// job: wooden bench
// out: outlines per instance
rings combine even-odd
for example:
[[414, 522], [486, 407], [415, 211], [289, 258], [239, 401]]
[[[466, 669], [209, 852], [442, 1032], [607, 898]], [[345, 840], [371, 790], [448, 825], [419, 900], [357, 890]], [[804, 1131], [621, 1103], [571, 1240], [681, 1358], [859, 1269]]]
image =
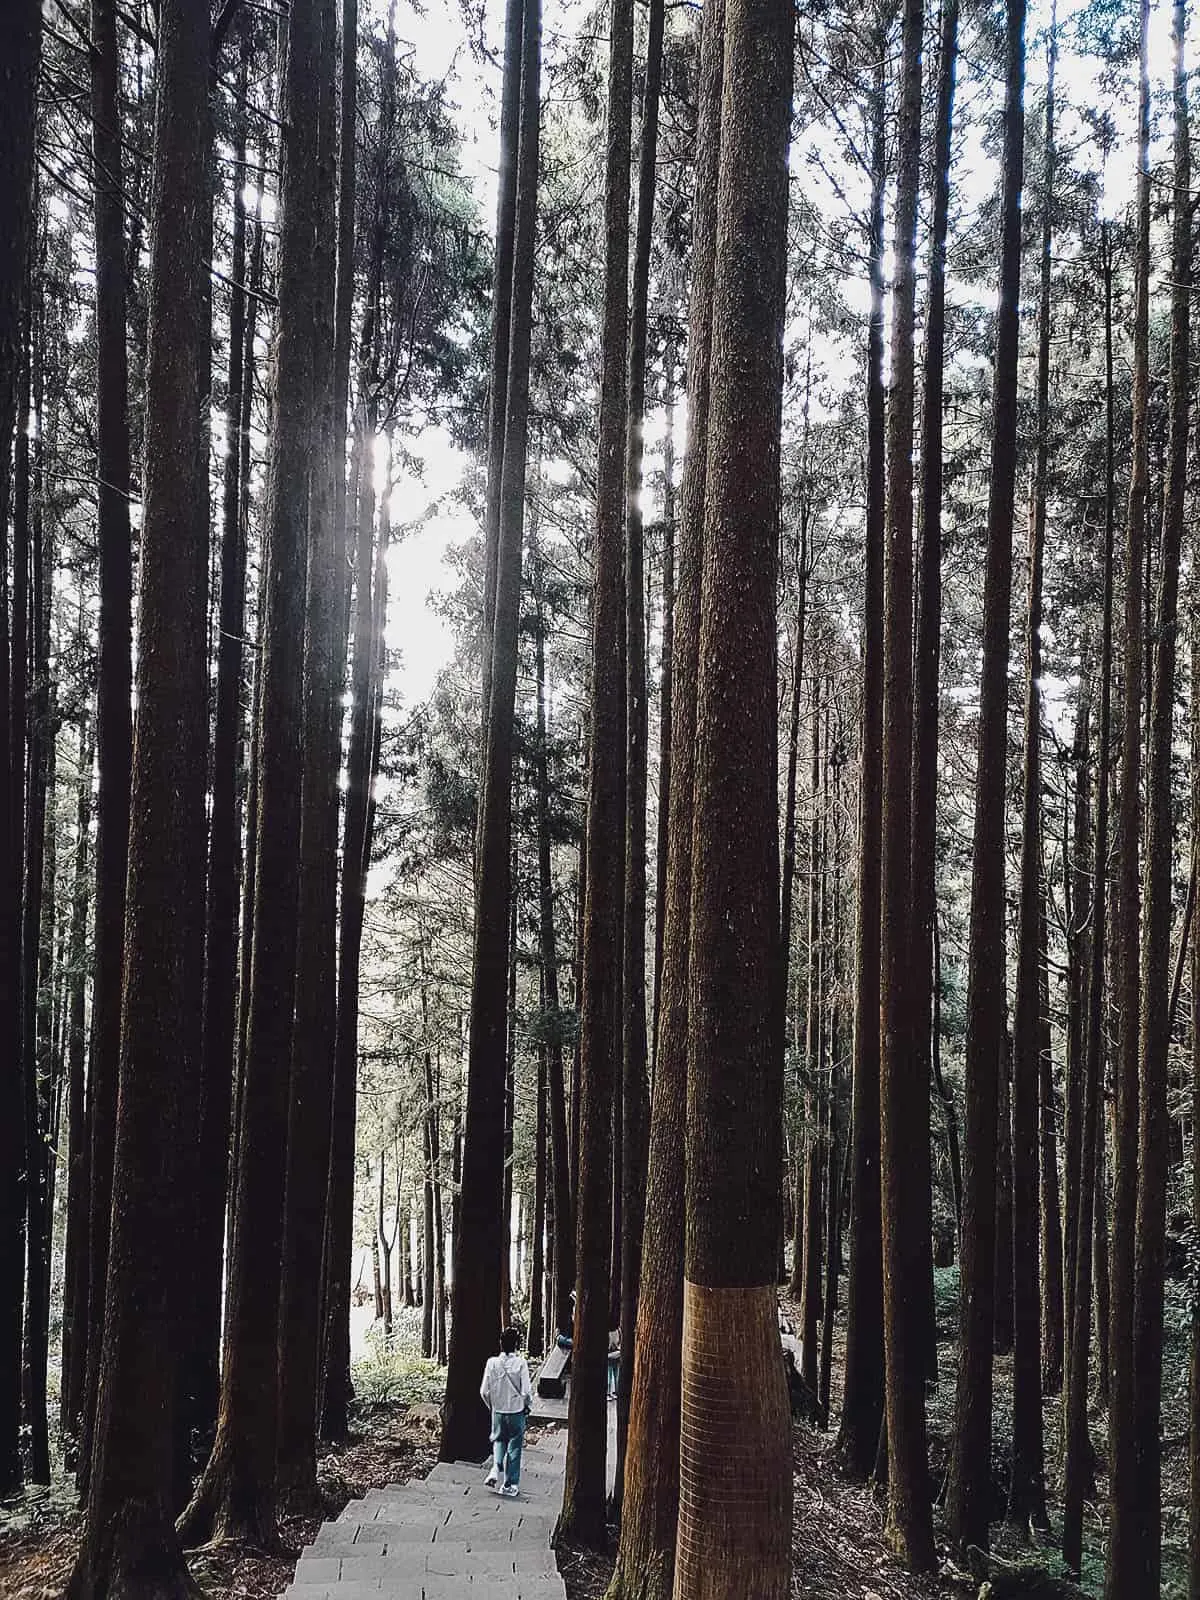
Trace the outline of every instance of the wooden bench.
[[546, 1399], [562, 1399], [566, 1392], [566, 1377], [570, 1369], [571, 1351], [555, 1344], [540, 1369], [537, 1381], [537, 1392], [540, 1397]]

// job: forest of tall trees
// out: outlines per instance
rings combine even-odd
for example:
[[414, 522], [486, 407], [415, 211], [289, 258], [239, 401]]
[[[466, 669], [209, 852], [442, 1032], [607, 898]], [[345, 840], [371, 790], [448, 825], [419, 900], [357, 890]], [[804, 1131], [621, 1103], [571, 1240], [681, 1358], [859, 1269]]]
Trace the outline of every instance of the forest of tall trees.
[[1191, 64], [1200, 48], [1186, 0], [825, 0], [494, 0], [0, 0], [0, 1589], [83, 1599], [191, 1600], [235, 1557], [291, 1567], [296, 1533], [347, 1499], [339, 1462], [429, 1395], [442, 1462], [482, 1462], [490, 1449], [479, 1376], [510, 1325], [535, 1362], [570, 1351], [564, 1477], [554, 1536], [571, 1600], [914, 1595], [1200, 1597], [1200, 512]]

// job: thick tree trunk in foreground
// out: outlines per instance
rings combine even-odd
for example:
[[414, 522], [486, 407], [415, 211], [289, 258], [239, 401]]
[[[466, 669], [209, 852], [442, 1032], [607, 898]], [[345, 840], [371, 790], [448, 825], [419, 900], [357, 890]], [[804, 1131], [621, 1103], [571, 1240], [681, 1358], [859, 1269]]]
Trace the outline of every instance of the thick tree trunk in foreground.
[[1024, 139], [1024, 0], [1008, 0], [1004, 156], [1001, 208], [1001, 259], [997, 323], [977, 775], [969, 942], [966, 1065], [967, 1098], [960, 1306], [960, 1349], [953, 1446], [946, 1503], [951, 1534], [956, 1543], [987, 1549], [989, 1540], [995, 1230], [997, 1071], [1005, 1037], [1004, 890], [1004, 813], [1013, 508], [1015, 487], [1017, 358], [1020, 272], [1020, 201]]
[[701, 25], [700, 68], [688, 375], [688, 446], [683, 473], [673, 644], [669, 816], [659, 1024], [651, 1118], [645, 1229], [620, 1538], [611, 1600], [668, 1600], [673, 1592], [679, 1500], [684, 1224], [684, 1138], [686, 1117], [695, 706], [705, 494], [709, 372], [724, 37], [724, 0], [710, 0]]
[[1148, 60], [1149, 4], [1141, 0], [1137, 197], [1132, 398], [1132, 454], [1125, 541], [1124, 673], [1117, 857], [1114, 994], [1118, 1014], [1111, 1263], [1109, 1458], [1109, 1529], [1105, 1573], [1105, 1600], [1118, 1600], [1141, 1591], [1146, 1531], [1141, 1520], [1135, 1375], [1135, 1238], [1138, 1182], [1140, 970], [1139, 832], [1141, 803], [1143, 628], [1141, 584], [1149, 497], [1149, 304], [1151, 189], [1149, 165], [1150, 94]]
[[[789, 1593], [792, 1491], [789, 1417], [776, 1313], [783, 1090], [772, 1003], [778, 966], [777, 734], [775, 588], [779, 525], [779, 442], [792, 63], [793, 10], [780, 0], [732, 0], [726, 11], [725, 73], [716, 231], [704, 554], [697, 692], [690, 989], [680, 1513], [675, 1591], [694, 1600], [781, 1599]], [[712, 1407], [705, 1376], [718, 1369], [728, 1387], [729, 1407]]]
[[601, 1549], [605, 1539], [606, 1376], [611, 1235], [610, 1206], [613, 1164], [609, 1133], [613, 1102], [613, 1062], [620, 1057], [621, 907], [624, 852], [624, 515], [626, 502], [627, 308], [633, 25], [633, 0], [612, 0], [605, 191], [605, 262], [593, 621], [591, 716], [581, 1022], [581, 1106], [579, 1179], [576, 1192], [577, 1292], [566, 1474], [560, 1533]]
[[[927, 1362], [928, 1211], [919, 1184], [928, 1188], [928, 1072], [912, 1035], [910, 918], [913, 686], [912, 578], [915, 278], [916, 223], [920, 183], [921, 0], [905, 0], [896, 209], [891, 370], [887, 426], [888, 493], [886, 523], [882, 813], [880, 1049], [881, 1169], [889, 1541], [909, 1570], [928, 1571], [934, 1559], [923, 1383]], [[924, 1159], [913, 1155], [923, 1141]]]
[[505, 432], [501, 482], [494, 624], [489, 641], [490, 699], [485, 705], [485, 764], [481, 796], [466, 1117], [447, 1382], [440, 1450], [443, 1459], [481, 1459], [487, 1450], [488, 1418], [478, 1396], [479, 1376], [498, 1336], [501, 1257], [508, 1245], [501, 1203], [504, 1190], [503, 1151], [511, 867], [511, 818], [514, 716], [529, 397], [529, 365], [539, 142], [540, 0], [526, 0], [522, 37], [520, 129]]
[[218, 1427], [213, 1452], [181, 1525], [189, 1539], [236, 1539], [267, 1551], [277, 1547], [276, 1470], [279, 1419], [277, 1369], [289, 1078], [293, 1023], [301, 825], [302, 749], [302, 677], [309, 506], [309, 466], [316, 444], [313, 373], [318, 204], [317, 117], [322, 17], [318, 0], [297, 0], [290, 12], [285, 83], [279, 267], [279, 312], [275, 359], [274, 424], [267, 490], [267, 567], [264, 575], [256, 877], [247, 1044], [228, 1294], [229, 1308]]
[[184, 1307], [177, 1262], [178, 1240], [186, 1234], [194, 1173], [186, 1156], [199, 1108], [201, 993], [195, 979], [203, 961], [205, 800], [196, 775], [205, 771], [207, 732], [208, 439], [205, 424], [209, 360], [210, 143], [208, 62], [209, 14], [205, 0], [164, 0], [159, 9], [144, 507], [141, 541], [136, 744], [133, 770], [125, 960], [129, 980], [121, 1029], [120, 1102], [113, 1173], [113, 1227], [99, 1391], [84, 1540], [68, 1589], [73, 1600], [121, 1594], [160, 1598], [195, 1595], [175, 1534], [173, 1496], [179, 1326]]
[[112, 0], [94, 0], [92, 11], [93, 54], [91, 75], [95, 196], [97, 368], [97, 528], [100, 594], [97, 735], [99, 781], [92, 1037], [89, 1073], [90, 1181], [89, 1256], [86, 1325], [87, 1372], [80, 1471], [82, 1484], [89, 1468], [105, 1309], [121, 1018], [122, 967], [129, 823], [131, 744], [131, 538], [129, 504], [130, 462], [126, 336], [126, 283], [122, 139], [118, 93], [120, 73], [116, 8]]
[[1189, 405], [1189, 327], [1192, 263], [1192, 213], [1187, 81], [1185, 66], [1186, 0], [1174, 0], [1174, 218], [1171, 274], [1170, 417], [1156, 625], [1153, 634], [1153, 680], [1149, 717], [1146, 788], [1145, 908], [1142, 927], [1142, 992], [1133, 1359], [1136, 1466], [1136, 1523], [1142, 1549], [1136, 1583], [1143, 1594], [1158, 1594], [1162, 1575], [1162, 1468], [1160, 1439], [1164, 1323], [1165, 1233], [1170, 1146], [1168, 1060], [1171, 1028], [1170, 985], [1173, 855], [1171, 776], [1177, 653], [1178, 591], [1187, 486]]
[[867, 347], [867, 519], [864, 561], [864, 599], [859, 828], [850, 1170], [851, 1174], [850, 1256], [847, 1296], [845, 1373], [838, 1445], [842, 1463], [855, 1477], [868, 1478], [874, 1466], [885, 1402], [880, 1161], [879, 1024], [883, 697], [884, 496], [885, 440], [883, 373], [884, 307], [884, 193], [887, 175], [883, 53], [884, 40], [875, 40], [880, 56], [873, 89], [869, 269], [871, 299]]

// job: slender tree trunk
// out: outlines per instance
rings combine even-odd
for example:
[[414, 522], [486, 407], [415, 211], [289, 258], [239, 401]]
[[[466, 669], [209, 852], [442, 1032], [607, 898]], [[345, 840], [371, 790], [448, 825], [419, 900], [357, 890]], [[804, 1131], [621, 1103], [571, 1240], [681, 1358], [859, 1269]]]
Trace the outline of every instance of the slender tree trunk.
[[1174, 0], [1174, 215], [1172, 256], [1168, 466], [1164, 497], [1157, 616], [1153, 635], [1153, 678], [1148, 731], [1144, 918], [1142, 922], [1142, 991], [1133, 1358], [1136, 1471], [1131, 1508], [1138, 1553], [1135, 1581], [1144, 1594], [1158, 1594], [1161, 1583], [1162, 1496], [1161, 1427], [1166, 1215], [1171, 1133], [1168, 1108], [1173, 844], [1171, 777], [1176, 679], [1179, 574], [1187, 488], [1189, 411], [1189, 326], [1193, 244], [1187, 77], [1185, 66], [1186, 0]]
[[611, 13], [605, 190], [605, 259], [593, 621], [591, 731], [583, 949], [580, 1158], [577, 1194], [577, 1295], [565, 1485], [560, 1531], [588, 1545], [602, 1549], [605, 1537], [606, 1382], [611, 1230], [609, 1211], [613, 1166], [608, 1133], [613, 1103], [613, 1065], [621, 1035], [621, 893], [624, 852], [624, 626], [623, 537], [626, 494], [627, 355], [626, 351], [633, 29], [633, 0], [613, 0]]
[[[12, 865], [19, 856], [8, 774], [21, 743], [20, 724], [12, 715], [6, 550], [0, 556], [5, 578], [0, 596], [0, 832], [9, 866], [0, 894], [0, 1027], [3, 1031], [5, 1063], [0, 1076], [0, 1495], [8, 1495], [20, 1485], [20, 1395], [22, 1279], [25, 1248], [24, 1162], [19, 1043], [18, 977], [20, 888]], [[24, 299], [33, 216], [37, 84], [42, 32], [41, 0], [17, 0], [0, 14], [0, 57], [4, 62], [5, 93], [0, 96], [0, 204], [7, 220], [0, 239], [0, 528], [7, 529], [11, 499], [11, 443], [17, 428]]]
[[812, 676], [810, 793], [812, 809], [809, 830], [806, 1042], [805, 1049], [805, 1154], [796, 1185], [797, 1237], [802, 1243], [798, 1263], [802, 1341], [801, 1374], [808, 1393], [816, 1397], [818, 1377], [818, 1329], [820, 1316], [822, 1203], [822, 1135], [820, 1105], [820, 1059], [823, 1034], [823, 919], [822, 912], [824, 861], [822, 847], [821, 769], [821, 674], [818, 663]]
[[88, 1290], [86, 1320], [87, 1373], [80, 1472], [82, 1489], [89, 1468], [105, 1312], [121, 1018], [122, 963], [128, 847], [132, 737], [131, 688], [131, 547], [123, 152], [119, 106], [120, 69], [115, 0], [93, 0], [91, 75], [96, 256], [98, 545], [99, 551], [100, 614], [97, 683], [98, 828], [96, 858], [95, 958], [89, 1088], [91, 1144]]
[[[779, 877], [775, 597], [779, 522], [779, 449], [793, 28], [793, 9], [779, 0], [730, 0], [726, 14], [726, 51], [713, 301], [712, 364], [696, 722], [688, 1094], [680, 1515], [675, 1588], [695, 1600], [784, 1597], [790, 1589], [792, 1492], [789, 1421], [776, 1311], [783, 1089], [772, 1004], [778, 972]], [[729, 1409], [712, 1408], [703, 1374], [718, 1370], [728, 1386]]]
[[[916, 224], [920, 184], [921, 0], [905, 0], [894, 253], [891, 370], [887, 425], [888, 486], [885, 563], [880, 998], [881, 1172], [889, 1540], [905, 1565], [918, 1572], [934, 1564], [923, 1380], [926, 1368], [928, 1209], [914, 1189], [929, 1182], [928, 1074], [913, 1037], [910, 880], [912, 825], [913, 654], [912, 587], [915, 278]], [[921, 1177], [909, 1171], [915, 1158]]]
[[[1190, 1322], [1188, 1436], [1189, 1519], [1188, 1526], [1188, 1600], [1200, 1600], [1200, 1300], [1193, 1298]], [[1200, 847], [1200, 596], [1193, 587], [1190, 608], [1191, 658], [1190, 744], [1191, 759], [1190, 824], [1193, 853]], [[1196, 997], [1200, 997], [1200, 939], [1192, 939], [1189, 974], [1193, 1005], [1190, 1045], [1190, 1106], [1192, 1130], [1191, 1179], [1193, 1218], [1200, 1218], [1200, 1140], [1195, 1136], [1200, 1128], [1200, 1010], [1196, 1010]], [[1193, 562], [1196, 558], [1197, 540], [1193, 533]]]
[[[1073, 739], [1074, 807], [1070, 866], [1065, 881], [1071, 890], [1067, 915], [1068, 1004], [1065, 1127], [1064, 1326], [1065, 1348], [1064, 1379], [1073, 1346], [1073, 1299], [1079, 1241], [1079, 1200], [1082, 1177], [1082, 1153], [1087, 1040], [1086, 1020], [1092, 937], [1099, 937], [1103, 946], [1103, 935], [1090, 930], [1095, 898], [1089, 871], [1091, 672], [1089, 652], [1085, 657]], [[1064, 1386], [1064, 1441], [1067, 1424], [1067, 1390]]]
[[[280, 1429], [277, 1450], [278, 1493], [285, 1504], [319, 1511], [321, 1504], [316, 1478], [316, 1428], [321, 1336], [321, 1265], [325, 1233], [336, 1032], [336, 985], [339, 774], [341, 752], [343, 583], [336, 545], [334, 478], [343, 469], [345, 417], [334, 415], [335, 167], [337, 21], [334, 0], [321, 0], [321, 39], [317, 71], [318, 181], [315, 201], [314, 316], [314, 455], [309, 469], [310, 525], [306, 582], [306, 625], [303, 671], [303, 756], [295, 1011], [291, 1050], [278, 1365]], [[390, 1323], [390, 1295], [384, 1312]]]
[[1007, 1034], [1002, 1039], [998, 1069], [996, 1158], [995, 1259], [993, 1337], [994, 1354], [1006, 1356], [1012, 1354], [1014, 1331], [1013, 1217], [1012, 1111], [1012, 1036]]
[[645, 1229], [619, 1549], [612, 1588], [613, 1600], [668, 1600], [673, 1591], [680, 1490], [681, 1369], [684, 1253], [684, 1136], [686, 1116], [696, 687], [703, 547], [712, 303], [724, 48], [724, 0], [709, 0], [701, 27], [700, 65], [688, 373], [688, 439], [681, 496], [677, 591], [672, 649], [671, 769], [661, 992], [651, 1117]]
[[[242, 735], [243, 634], [245, 626], [246, 532], [241, 513], [242, 428], [246, 348], [247, 259], [245, 189], [246, 113], [239, 107], [236, 122], [225, 456], [222, 502], [220, 609], [208, 864], [200, 1127], [198, 1132], [199, 1182], [195, 1207], [194, 1246], [195, 1341], [189, 1382], [190, 1424], [207, 1450], [215, 1434], [220, 1388], [221, 1311], [234, 1059], [239, 834], [238, 759]], [[243, 17], [240, 27], [239, 96], [246, 95], [252, 46], [250, 23]]]
[[1007, 0], [1004, 149], [1001, 209], [1001, 261], [997, 321], [980, 712], [969, 944], [966, 1067], [967, 1101], [960, 1305], [960, 1350], [953, 1447], [947, 1494], [948, 1522], [955, 1542], [988, 1548], [989, 1534], [995, 1238], [997, 1069], [1005, 1035], [1004, 896], [1004, 815], [1013, 507], [1015, 490], [1017, 358], [1021, 246], [1020, 209], [1024, 139], [1024, 0]]
[[538, 817], [539, 931], [544, 991], [543, 1000], [547, 1031], [547, 1066], [552, 1156], [554, 1235], [554, 1321], [557, 1334], [570, 1335], [572, 1324], [570, 1297], [574, 1283], [574, 1211], [570, 1181], [561, 1015], [551, 859], [548, 756], [548, 718], [545, 649], [547, 623], [544, 615], [543, 566], [535, 543], [533, 567], [538, 624], [536, 643], [537, 706], [535, 775]]
[[480, 1459], [486, 1453], [488, 1419], [478, 1397], [479, 1373], [495, 1346], [499, 1323], [500, 1255], [504, 1246], [500, 1202], [503, 1189], [503, 1123], [514, 712], [528, 414], [529, 364], [537, 191], [540, 99], [540, 0], [526, 0], [522, 33], [520, 129], [513, 264], [511, 321], [494, 614], [486, 655], [491, 664], [490, 693], [484, 707], [486, 760], [481, 795], [466, 1119], [446, 1394], [440, 1450], [443, 1459]]
[[1118, 813], [1118, 851], [1115, 908], [1117, 927], [1114, 992], [1119, 1018], [1116, 1073], [1110, 1353], [1109, 1466], [1109, 1538], [1106, 1551], [1105, 1598], [1111, 1600], [1138, 1592], [1143, 1582], [1146, 1531], [1141, 1525], [1135, 1361], [1135, 1246], [1138, 1183], [1139, 1123], [1140, 910], [1139, 845], [1143, 671], [1141, 576], [1145, 550], [1148, 500], [1149, 304], [1151, 194], [1149, 163], [1150, 98], [1148, 58], [1149, 4], [1143, 0], [1140, 9], [1140, 52], [1137, 153], [1137, 200], [1132, 397], [1132, 455], [1125, 542], [1124, 684], [1122, 698], [1122, 750]]
[[529, 1277], [529, 1312], [527, 1347], [531, 1355], [540, 1356], [546, 1349], [546, 1323], [544, 1314], [545, 1276], [544, 1242], [546, 1231], [547, 1167], [548, 1159], [548, 1069], [546, 1044], [544, 1039], [539, 1042], [538, 1054], [535, 1122], [535, 1159], [531, 1263]]
[[53, 746], [52, 711], [48, 664], [50, 595], [43, 527], [44, 482], [40, 463], [46, 424], [42, 372], [45, 331], [42, 316], [35, 316], [31, 332], [35, 411], [39, 421], [31, 528], [31, 657], [21, 972], [22, 1037], [26, 1164], [26, 1274], [23, 1384], [26, 1426], [30, 1432], [30, 1481], [48, 1485], [50, 1472], [46, 1387], [48, 1350], [48, 1289], [44, 1291], [49, 1269], [47, 1116], [47, 1016], [42, 934], [47, 908], [52, 927], [54, 886], [53, 820], [47, 816], [47, 793], [52, 787]]
[[89, 860], [89, 835], [92, 813], [94, 742], [85, 714], [81, 719], [78, 739], [79, 761], [75, 869], [68, 948], [67, 1097], [68, 1134], [66, 1232], [64, 1270], [60, 1424], [71, 1451], [75, 1445], [81, 1413], [86, 1356], [85, 1339], [89, 1155], [86, 1088], [87, 1040], [86, 1029]]
[[[643, 95], [628, 357], [628, 417], [626, 435], [625, 660], [626, 670], [625, 829], [622, 1003], [622, 1201], [620, 1335], [622, 1352], [632, 1352], [635, 1341], [647, 1171], [649, 1091], [647, 1069], [646, 990], [646, 831], [648, 738], [644, 550], [641, 504], [647, 352], [647, 324], [665, 10], [664, 0], [651, 0]], [[632, 1360], [627, 1357], [620, 1362], [617, 1390], [617, 1440], [614, 1503], [620, 1517], [632, 1384]]]
[[884, 193], [887, 175], [883, 37], [874, 40], [878, 53], [872, 105], [871, 202], [868, 254], [871, 298], [867, 346], [867, 515], [864, 560], [864, 603], [852, 1104], [850, 1258], [847, 1295], [845, 1371], [838, 1452], [847, 1470], [861, 1479], [869, 1476], [874, 1465], [884, 1408], [884, 1355], [881, 1198], [880, 1194], [880, 928], [882, 796], [885, 422], [883, 380], [884, 298]]
[[664, 362], [663, 521], [662, 591], [663, 613], [659, 702], [660, 747], [658, 795], [653, 1003], [651, 1050], [655, 1067], [657, 1063], [664, 947], [671, 776], [671, 763], [674, 687], [676, 581], [675, 448], [675, 372], [676, 350], [673, 336], [669, 338]]
[[112, 1233], [97, 1410], [83, 1544], [66, 1592], [75, 1600], [134, 1592], [149, 1599], [195, 1596], [174, 1527], [175, 1404], [185, 1298], [179, 1287], [178, 1241], [185, 1236], [195, 1174], [188, 1152], [199, 1109], [202, 995], [195, 978], [203, 960], [205, 796], [197, 777], [206, 768], [207, 714], [208, 441], [205, 419], [209, 382], [211, 201], [209, 94], [209, 11], [205, 0], [163, 0], [158, 12], [147, 415], [155, 421], [147, 436], [140, 557], [136, 751], [132, 776], [125, 970], [129, 980], [121, 1023], [120, 1096], [113, 1164]]
[[510, 347], [514, 306], [513, 296], [524, 29], [529, 0], [505, 0], [505, 42], [501, 89], [496, 235], [492, 288], [484, 546], [484, 589], [481, 639], [483, 719], [486, 730], [491, 698], [496, 601], [501, 530], [501, 497], [509, 397]]
[[1064, 1363], [1064, 1292], [1063, 1229], [1059, 1182], [1057, 1130], [1051, 1035], [1048, 935], [1048, 886], [1043, 876], [1039, 910], [1040, 1043], [1039, 1048], [1040, 1177], [1042, 1220], [1040, 1250], [1042, 1285], [1042, 1393], [1053, 1394], [1061, 1392]]
[[[1104, 949], [1107, 925], [1107, 878], [1115, 517], [1113, 347], [1112, 336], [1112, 256], [1107, 224], [1103, 225], [1106, 377], [1105, 522], [1102, 588], [1102, 631], [1091, 935], [1087, 996], [1086, 1053], [1083, 1075], [1078, 1208], [1071, 1302], [1071, 1349], [1066, 1371], [1062, 1556], [1068, 1571], [1077, 1575], [1081, 1568], [1083, 1507], [1093, 1473], [1093, 1455], [1087, 1420], [1089, 1361], [1092, 1317], [1093, 1217], [1105, 1213], [1107, 1200], [1101, 1177], [1103, 1153]], [[1101, 1337], [1106, 1324], [1103, 1313], [1096, 1318]], [[1107, 1251], [1097, 1251], [1098, 1259], [1106, 1260]]]

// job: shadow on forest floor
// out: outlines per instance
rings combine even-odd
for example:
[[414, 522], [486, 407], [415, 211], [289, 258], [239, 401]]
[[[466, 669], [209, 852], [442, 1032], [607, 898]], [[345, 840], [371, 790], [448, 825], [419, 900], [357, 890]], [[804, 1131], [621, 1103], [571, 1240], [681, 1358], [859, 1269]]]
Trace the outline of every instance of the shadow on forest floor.
[[[321, 1447], [317, 1474], [329, 1517], [335, 1517], [350, 1499], [363, 1496], [368, 1490], [423, 1477], [437, 1461], [438, 1433], [435, 1408], [396, 1399], [377, 1399], [354, 1406], [351, 1438], [343, 1447]], [[0, 1594], [7, 1600], [59, 1600], [77, 1553], [81, 1522], [70, 1483], [64, 1479], [45, 1492], [26, 1491], [10, 1532], [0, 1511]], [[264, 1558], [231, 1544], [188, 1551], [188, 1566], [210, 1600], [274, 1600], [291, 1581], [296, 1559]], [[280, 1522], [284, 1544], [295, 1551], [313, 1542], [321, 1519], [297, 1518]]]

